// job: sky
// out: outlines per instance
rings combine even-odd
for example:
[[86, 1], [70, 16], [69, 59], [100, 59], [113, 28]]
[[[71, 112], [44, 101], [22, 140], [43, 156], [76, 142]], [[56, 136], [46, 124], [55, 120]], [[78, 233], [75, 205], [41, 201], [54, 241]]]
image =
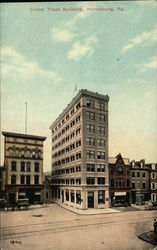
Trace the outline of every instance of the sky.
[[[131, 1], [89, 2], [66, 2], [59, 3], [55, 2], [25, 3], [1, 3], [1, 28], [0, 32], [1, 52], [1, 131], [25, 133], [25, 105], [27, 101], [27, 134], [46, 136], [48, 140], [44, 141], [44, 171], [49, 171], [51, 167], [51, 135], [50, 126], [76, 94], [75, 90], [76, 82], [78, 89], [86, 89], [110, 96], [109, 107], [109, 155], [113, 157], [120, 153], [124, 157], [137, 160], [144, 159], [148, 162], [157, 162], [157, 43], [157, 3], [153, 1]], [[3, 162], [3, 136], [1, 135], [1, 165]]]

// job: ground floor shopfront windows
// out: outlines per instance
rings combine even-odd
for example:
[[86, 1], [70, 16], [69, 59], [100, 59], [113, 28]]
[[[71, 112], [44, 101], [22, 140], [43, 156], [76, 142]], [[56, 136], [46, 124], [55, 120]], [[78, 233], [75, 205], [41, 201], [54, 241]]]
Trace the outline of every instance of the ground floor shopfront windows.
[[14, 185], [9, 185], [7, 186], [6, 187], [6, 200], [8, 204], [12, 204], [13, 203], [15, 204], [18, 200], [23, 199], [27, 199], [29, 200], [29, 204], [39, 204], [43, 203], [43, 186], [41, 185], [33, 187], [33, 186], [18, 185], [12, 186]]
[[103, 189], [98, 190], [100, 189], [94, 190], [89, 189], [83, 190], [79, 189], [75, 189], [69, 188], [71, 189], [66, 188], [64, 189], [55, 187], [57, 188], [53, 189], [52, 190], [52, 196], [54, 200], [74, 207], [82, 209], [95, 208], [104, 208], [106, 207], [105, 194], [105, 190]]
[[125, 206], [130, 205], [130, 192], [123, 191], [123, 192], [121, 191], [117, 191], [119, 192], [111, 192], [111, 205], [114, 206]]

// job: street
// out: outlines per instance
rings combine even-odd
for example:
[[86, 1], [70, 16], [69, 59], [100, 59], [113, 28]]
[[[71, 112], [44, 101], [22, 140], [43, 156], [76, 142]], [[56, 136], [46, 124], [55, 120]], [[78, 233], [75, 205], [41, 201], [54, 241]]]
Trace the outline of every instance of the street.
[[2, 249], [6, 250], [14, 249], [35, 250], [98, 250], [105, 249], [110, 250], [114, 249], [116, 250], [155, 249], [155, 246], [141, 240], [136, 236], [139, 234], [153, 229], [153, 219], [157, 217], [157, 211], [130, 211], [122, 213], [123, 212], [109, 214], [87, 215], [82, 215], [74, 213], [63, 208], [56, 204], [49, 204], [27, 210], [17, 211], [5, 211], [1, 212], [1, 223], [2, 227], [1, 231]]

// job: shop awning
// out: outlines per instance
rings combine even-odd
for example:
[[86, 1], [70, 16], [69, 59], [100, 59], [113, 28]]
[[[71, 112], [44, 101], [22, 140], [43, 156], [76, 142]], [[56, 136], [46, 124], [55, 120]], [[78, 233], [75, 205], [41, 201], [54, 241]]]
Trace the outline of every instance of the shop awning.
[[114, 195], [117, 196], [126, 196], [126, 192], [115, 192]]

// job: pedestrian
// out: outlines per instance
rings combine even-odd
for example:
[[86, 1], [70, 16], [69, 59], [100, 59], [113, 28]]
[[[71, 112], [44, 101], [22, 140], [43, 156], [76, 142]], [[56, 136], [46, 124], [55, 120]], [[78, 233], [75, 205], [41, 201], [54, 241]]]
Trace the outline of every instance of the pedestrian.
[[155, 218], [154, 220], [154, 224], [153, 222], [154, 229], [154, 233], [157, 233], [157, 220]]

